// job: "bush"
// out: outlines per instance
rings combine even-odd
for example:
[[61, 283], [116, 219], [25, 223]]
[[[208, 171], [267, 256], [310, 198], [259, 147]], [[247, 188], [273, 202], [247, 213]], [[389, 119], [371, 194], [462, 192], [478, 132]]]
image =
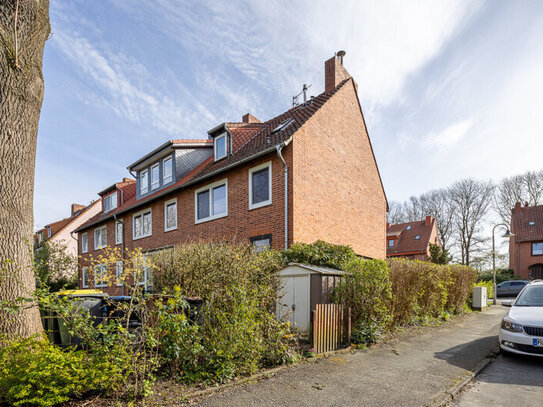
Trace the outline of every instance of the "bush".
[[[155, 288], [169, 294], [202, 297], [206, 304], [201, 314], [202, 322], [198, 327], [188, 328], [181, 320], [183, 329], [176, 340], [168, 339], [169, 347], [185, 340], [183, 336], [188, 335], [190, 341], [198, 344], [195, 348], [176, 347], [174, 352], [163, 352], [162, 356], [185, 382], [222, 382], [235, 376], [251, 374], [261, 367], [292, 362], [296, 354], [293, 349], [293, 337], [287, 324], [275, 320], [274, 312], [278, 294], [279, 282], [278, 272], [284, 265], [282, 257], [272, 250], [259, 253], [246, 246], [195, 244], [187, 244], [159, 254], [153, 258]], [[163, 339], [161, 347], [165, 348]]]
[[452, 284], [449, 290], [449, 296], [447, 301], [446, 308], [452, 312], [457, 313], [462, 312], [467, 301], [471, 298], [473, 285], [477, 279], [477, 271], [470, 267], [462, 265], [450, 265]]
[[391, 287], [387, 265], [384, 261], [378, 260], [367, 260], [355, 259], [344, 264], [344, 269], [345, 273], [335, 290], [334, 295], [334, 301], [343, 305], [351, 308], [351, 316], [353, 326], [358, 326], [363, 323], [368, 324], [374, 324], [380, 327], [389, 323], [391, 319], [388, 307], [391, 299]]
[[474, 284], [473, 287], [486, 287], [487, 289], [487, 298], [494, 298], [494, 285], [492, 280], [490, 281], [480, 281]]
[[[520, 279], [520, 276], [514, 274], [514, 271], [509, 269], [500, 269], [496, 271], [496, 283], [498, 284], [505, 281], [511, 280]], [[486, 270], [479, 273], [479, 281], [493, 281], [493, 274], [492, 270]]]
[[379, 324], [369, 321], [362, 320], [358, 324], [353, 330], [351, 334], [351, 343], [359, 345], [370, 345], [376, 343], [380, 337], [382, 328]]
[[125, 379], [122, 369], [109, 358], [70, 349], [63, 350], [47, 341], [34, 338], [29, 338], [13, 342], [8, 346], [0, 349], [0, 401], [14, 406], [25, 405], [52, 406], [65, 402], [72, 398], [80, 397], [92, 393], [118, 389]]
[[344, 263], [357, 259], [358, 257], [354, 251], [350, 246], [337, 245], [318, 240], [312, 244], [298, 243], [293, 244], [289, 249], [282, 252], [287, 263], [297, 263], [308, 264], [316, 266], [327, 267], [342, 270]]

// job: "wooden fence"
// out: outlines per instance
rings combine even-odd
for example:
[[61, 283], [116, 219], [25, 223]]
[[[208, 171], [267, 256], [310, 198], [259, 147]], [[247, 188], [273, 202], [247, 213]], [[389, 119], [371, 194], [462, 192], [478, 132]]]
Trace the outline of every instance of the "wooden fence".
[[342, 305], [332, 304], [316, 304], [316, 308], [312, 313], [312, 345], [316, 353], [323, 353], [339, 349], [350, 345], [351, 327], [351, 308], [345, 309]]

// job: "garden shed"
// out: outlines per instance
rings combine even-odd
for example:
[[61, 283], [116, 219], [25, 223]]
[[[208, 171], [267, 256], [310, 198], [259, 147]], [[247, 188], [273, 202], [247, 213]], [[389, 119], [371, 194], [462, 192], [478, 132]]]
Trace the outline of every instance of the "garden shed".
[[331, 295], [334, 289], [342, 278], [343, 271], [335, 269], [296, 263], [291, 263], [278, 273], [279, 274], [282, 286], [279, 301], [277, 305], [277, 319], [288, 319], [294, 327], [298, 328], [302, 332], [309, 332], [310, 328], [311, 312], [316, 309], [316, 304], [326, 304], [331, 303]]

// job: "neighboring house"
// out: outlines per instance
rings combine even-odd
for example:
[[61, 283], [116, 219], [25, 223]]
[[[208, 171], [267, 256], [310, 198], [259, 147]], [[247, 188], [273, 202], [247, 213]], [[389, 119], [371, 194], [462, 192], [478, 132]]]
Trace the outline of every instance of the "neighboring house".
[[87, 206], [78, 204], [72, 204], [70, 217], [48, 224], [42, 229], [38, 230], [34, 235], [34, 249], [39, 250], [43, 245], [47, 241], [58, 243], [66, 247], [67, 253], [76, 257], [78, 254], [78, 249], [77, 234], [73, 232], [90, 219], [102, 211], [102, 200], [97, 200]]
[[425, 220], [392, 225], [387, 224], [387, 257], [402, 257], [417, 260], [429, 261], [430, 255], [430, 243], [441, 246], [438, 235], [437, 227], [435, 218], [431, 216], [426, 216]]
[[[333, 243], [351, 245], [358, 254], [366, 257], [383, 259], [386, 255], [385, 243], [387, 201], [359, 102], [356, 83], [337, 57], [325, 61], [325, 92], [265, 122], [247, 113], [238, 123], [223, 123], [208, 131], [208, 138], [203, 140], [170, 140], [131, 164], [127, 169], [136, 176], [136, 181], [115, 184], [100, 193], [105, 209], [77, 230], [85, 247], [79, 246], [79, 255], [96, 257], [104, 246], [115, 246], [124, 249], [141, 248], [145, 253], [200, 239], [217, 242], [251, 242], [254, 246], [282, 249], [295, 242], [313, 242], [320, 239]], [[99, 287], [110, 293], [123, 293], [123, 287], [108, 287], [100, 276], [104, 269], [98, 266], [91, 270], [88, 261], [81, 259], [81, 287]], [[151, 285], [150, 276], [145, 275], [140, 284]]]
[[515, 236], [509, 240], [509, 268], [522, 279], [543, 279], [543, 205], [530, 207], [527, 203], [523, 206], [518, 201], [512, 211], [511, 222], [511, 231]]

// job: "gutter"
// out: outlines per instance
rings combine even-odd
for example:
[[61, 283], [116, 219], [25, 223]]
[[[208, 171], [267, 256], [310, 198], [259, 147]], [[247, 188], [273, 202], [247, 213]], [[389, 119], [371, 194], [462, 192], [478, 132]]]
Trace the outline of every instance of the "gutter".
[[282, 162], [284, 167], [284, 247], [286, 251], [288, 248], [288, 224], [289, 226], [288, 219], [288, 168], [287, 164], [282, 155], [282, 149], [292, 140], [292, 136], [289, 139], [279, 145], [275, 146], [277, 154], [279, 158]]

